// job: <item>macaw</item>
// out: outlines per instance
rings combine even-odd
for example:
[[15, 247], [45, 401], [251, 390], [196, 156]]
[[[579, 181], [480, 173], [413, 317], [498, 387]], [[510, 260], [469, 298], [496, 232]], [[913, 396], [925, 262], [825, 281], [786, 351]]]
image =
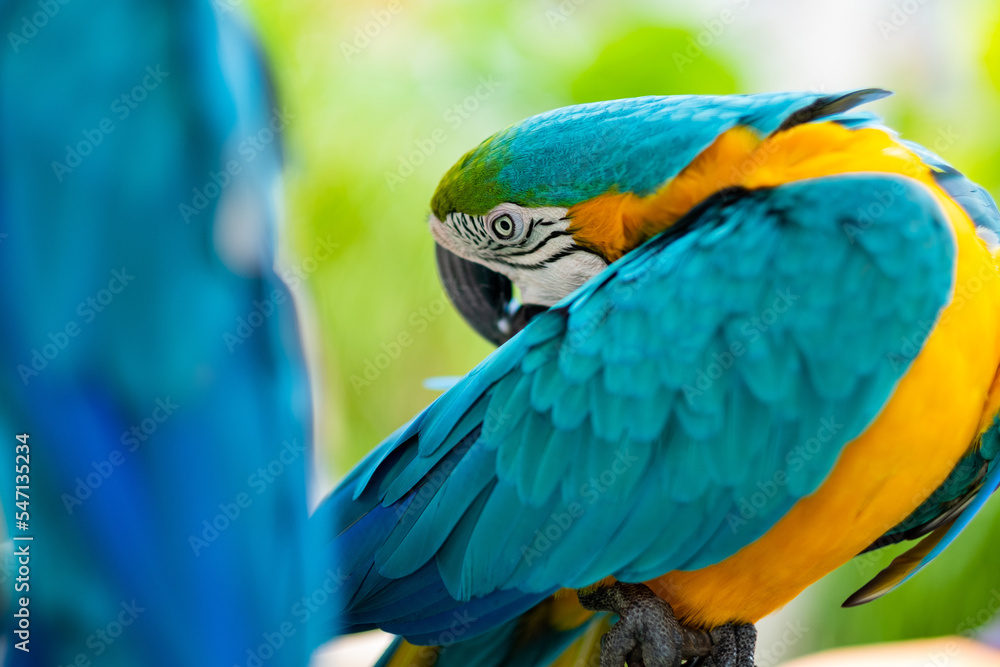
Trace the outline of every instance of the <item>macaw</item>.
[[500, 347], [351, 471], [312, 517], [325, 528], [326, 557], [340, 573], [340, 601], [325, 619], [327, 633], [379, 628], [400, 636], [380, 665], [569, 664], [601, 643], [601, 664], [752, 666], [757, 623], [817, 580], [867, 549], [923, 538], [844, 604], [873, 600], [909, 578], [945, 548], [1000, 485], [1000, 284], [996, 252], [1000, 244], [1000, 214], [989, 195], [927, 149], [902, 139], [859, 105], [889, 93], [871, 89], [839, 93], [647, 97], [570, 106], [532, 117], [488, 138], [447, 172], [433, 196], [429, 221], [446, 290], [469, 324]]
[[[1, 572], [4, 665], [204, 666], [235, 665], [303, 666], [308, 660], [305, 628], [292, 610], [308, 593], [306, 466], [310, 450], [308, 385], [292, 294], [275, 272], [281, 137], [273, 133], [276, 105], [257, 44], [233, 7], [204, 0], [74, 3], [21, 0], [5, 4], [0, 107], [0, 266], [5, 315], [0, 320], [0, 438], [4, 455], [0, 483], [7, 551]], [[239, 149], [256, 140], [252, 160]]]

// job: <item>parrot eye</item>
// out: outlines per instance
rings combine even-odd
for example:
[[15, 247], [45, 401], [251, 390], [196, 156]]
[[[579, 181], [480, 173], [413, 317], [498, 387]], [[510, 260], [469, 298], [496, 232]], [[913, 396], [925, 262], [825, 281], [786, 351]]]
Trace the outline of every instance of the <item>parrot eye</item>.
[[496, 241], [507, 244], [519, 241], [523, 235], [524, 226], [519, 212], [512, 210], [512, 205], [506, 204], [496, 208], [487, 219], [487, 228], [490, 234]]
[[492, 227], [494, 233], [499, 239], [508, 240], [513, 236], [515, 231], [514, 223], [510, 215], [504, 214], [493, 220]]

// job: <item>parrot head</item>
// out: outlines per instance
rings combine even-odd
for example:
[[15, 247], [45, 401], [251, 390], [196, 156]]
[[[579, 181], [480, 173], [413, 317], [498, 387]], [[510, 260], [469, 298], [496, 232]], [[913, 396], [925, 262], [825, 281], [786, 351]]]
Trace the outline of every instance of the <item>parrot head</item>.
[[[452, 302], [475, 331], [498, 346], [518, 332], [534, 314], [556, 303], [606, 267], [607, 262], [597, 249], [576, 242], [568, 210], [578, 197], [571, 187], [553, 197], [552, 183], [529, 177], [525, 156], [516, 154], [513, 138], [519, 133], [518, 127], [496, 134], [465, 155], [443, 178], [433, 197], [429, 226], [437, 244], [437, 263], [442, 282]], [[514, 301], [512, 286], [517, 286], [523, 306]], [[567, 187], [572, 183], [569, 170], [562, 179]]]
[[[498, 346], [522, 328], [531, 316], [547, 308], [578, 288], [643, 239], [624, 239], [615, 216], [581, 215], [581, 205], [628, 192], [647, 194], [662, 181], [662, 170], [653, 178], [651, 169], [634, 169], [643, 163], [639, 154], [647, 142], [639, 141], [634, 128], [636, 103], [661, 101], [668, 98], [641, 98], [637, 100], [579, 105], [540, 114], [495, 134], [460, 159], [444, 176], [432, 198], [429, 226], [437, 244], [437, 266], [449, 298], [473, 329]], [[514, 300], [512, 287], [517, 286], [523, 306]]]

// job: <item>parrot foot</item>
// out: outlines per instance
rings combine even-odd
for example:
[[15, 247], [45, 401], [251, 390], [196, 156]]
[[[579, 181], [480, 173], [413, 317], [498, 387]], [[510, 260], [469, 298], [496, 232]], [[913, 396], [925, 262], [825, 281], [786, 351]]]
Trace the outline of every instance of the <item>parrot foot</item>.
[[[615, 613], [620, 619], [601, 639], [601, 667], [622, 667], [625, 663], [630, 667], [678, 667], [683, 661], [710, 655], [713, 649], [712, 637], [708, 633], [687, 628], [677, 621], [669, 604], [654, 594], [652, 590], [643, 584], [616, 583], [585, 593], [577, 591], [582, 606], [590, 610]], [[718, 667], [730, 667], [730, 663], [717, 663]]]
[[754, 659], [757, 633], [754, 624], [729, 624], [714, 628], [709, 633], [713, 646], [710, 654], [692, 661], [691, 667], [754, 667]]

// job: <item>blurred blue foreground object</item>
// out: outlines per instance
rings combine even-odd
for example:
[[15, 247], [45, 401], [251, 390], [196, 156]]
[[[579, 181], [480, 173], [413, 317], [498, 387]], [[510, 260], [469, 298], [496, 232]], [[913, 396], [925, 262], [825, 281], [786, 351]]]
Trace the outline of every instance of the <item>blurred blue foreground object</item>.
[[[7, 541], [3, 589], [6, 664], [100, 666], [306, 665], [307, 565], [302, 536], [306, 514], [305, 472], [311, 446], [309, 393], [291, 294], [273, 272], [281, 134], [292, 116], [273, 101], [257, 51], [230, 5], [204, 2], [83, 2], [23, 0], [0, 8], [4, 39], [0, 71], [0, 280], [4, 288], [4, 314], [0, 319], [0, 443], [0, 493], [8, 537], [32, 538]], [[15, 517], [15, 446], [24, 454], [25, 521]]]

